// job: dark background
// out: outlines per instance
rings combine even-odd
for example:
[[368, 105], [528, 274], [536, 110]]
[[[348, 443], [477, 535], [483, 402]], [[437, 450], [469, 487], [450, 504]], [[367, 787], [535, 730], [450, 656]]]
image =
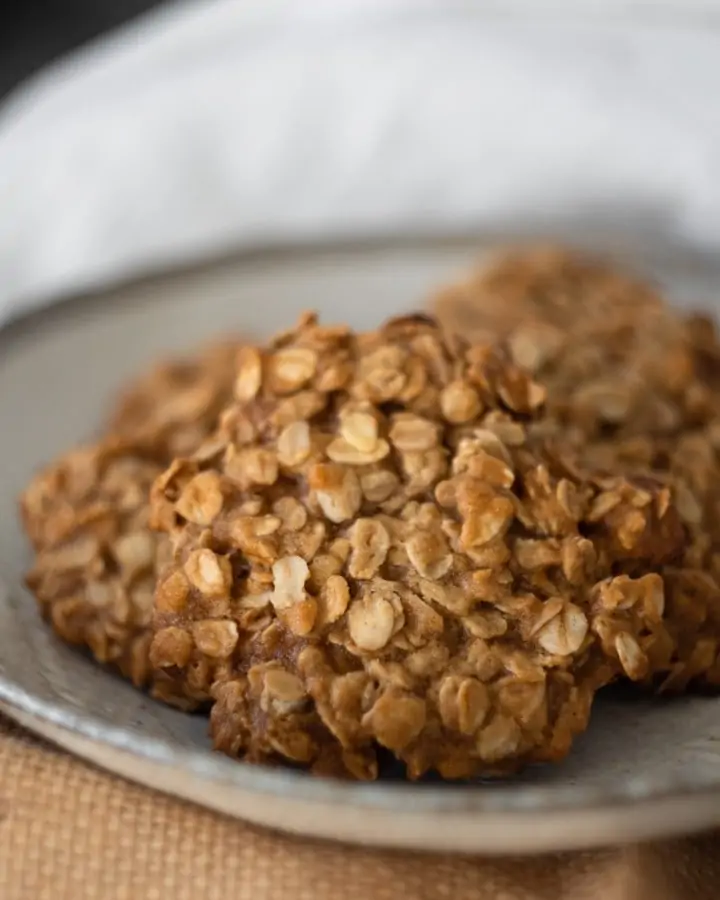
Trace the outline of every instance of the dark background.
[[17, 84], [42, 66], [78, 46], [91, 40], [104, 32], [136, 17], [145, 11], [162, 4], [162, 0], [0, 0], [0, 101]]

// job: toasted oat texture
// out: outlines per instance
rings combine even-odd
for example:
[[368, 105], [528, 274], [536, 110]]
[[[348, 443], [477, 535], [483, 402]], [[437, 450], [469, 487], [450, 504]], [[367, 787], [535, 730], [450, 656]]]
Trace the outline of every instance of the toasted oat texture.
[[102, 443], [70, 452], [35, 478], [21, 498], [21, 510], [26, 530], [37, 552], [26, 581], [57, 634], [68, 643], [88, 646], [98, 661], [113, 664], [136, 685], [143, 685], [149, 677], [148, 652], [158, 537], [148, 527], [148, 493], [153, 480], [162, 469], [163, 457], [141, 445], [110, 439]]
[[548, 412], [555, 418], [590, 437], [605, 436], [610, 430], [615, 438], [672, 434], [704, 417], [712, 405], [709, 391], [697, 380], [692, 349], [685, 326], [650, 286], [585, 256], [561, 248], [538, 248], [515, 250], [478, 269], [462, 281], [440, 291], [433, 301], [433, 309], [447, 328], [480, 341], [490, 336], [507, 340], [513, 360], [542, 381], [548, 392]]
[[433, 320], [417, 315], [391, 321], [375, 333], [356, 335], [344, 327], [322, 327], [310, 316], [263, 351], [247, 348], [241, 355], [233, 406], [222, 416], [220, 430], [192, 459], [175, 461], [152, 489], [152, 521], [172, 535], [173, 559], [157, 586], [151, 659], [160, 687], [196, 702], [214, 701], [210, 725], [216, 748], [252, 760], [283, 760], [361, 778], [375, 778], [380, 745], [405, 762], [410, 778], [434, 769], [449, 778], [512, 770], [526, 761], [561, 759], [575, 735], [585, 727], [594, 691], [622, 671], [635, 680], [646, 676], [655, 653], [667, 653], [672, 641], [663, 626], [663, 583], [651, 567], [676, 553], [684, 535], [666, 488], [614, 478], [585, 478], [526, 440], [526, 425], [542, 406], [546, 393], [496, 348], [448, 344]]
[[541, 378], [548, 391], [548, 415], [541, 427], [547, 435], [555, 431], [565, 445], [573, 444], [587, 464], [609, 470], [651, 475], [671, 486], [690, 538], [681, 565], [665, 572], [668, 624], [676, 649], [651, 676], [662, 690], [684, 690], [693, 679], [720, 686], [720, 457], [720, 348], [712, 321], [702, 316], [680, 317], [649, 287], [591, 259], [560, 249], [546, 248], [512, 252], [439, 294], [432, 306], [448, 329], [479, 338], [489, 331], [506, 338], [514, 360]]
[[[148, 652], [153, 591], [166, 540], [149, 529], [149, 493], [152, 482], [177, 453], [193, 451], [216, 425], [217, 414], [232, 395], [237, 343], [215, 344], [192, 359], [161, 364], [137, 380], [122, 396], [110, 421], [109, 435], [94, 445], [69, 452], [38, 475], [21, 497], [21, 516], [37, 555], [26, 580], [57, 634], [66, 642], [88, 646], [98, 661], [114, 665], [139, 687], [149, 680]], [[187, 699], [165, 693], [163, 699], [187, 707]]]
[[209, 345], [193, 357], [171, 360], [159, 364], [130, 384], [120, 395], [107, 426], [109, 433], [133, 440], [148, 441], [156, 446], [164, 446], [169, 461], [176, 457], [192, 453], [216, 425], [219, 414], [231, 399], [236, 366], [236, 356], [241, 343], [239, 339]]

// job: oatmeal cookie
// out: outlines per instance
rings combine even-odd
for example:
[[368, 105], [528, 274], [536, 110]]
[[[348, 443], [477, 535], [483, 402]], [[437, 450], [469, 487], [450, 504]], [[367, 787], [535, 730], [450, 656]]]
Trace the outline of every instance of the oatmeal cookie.
[[158, 538], [149, 528], [148, 494], [153, 480], [161, 470], [166, 457], [148, 446], [110, 439], [98, 444], [70, 452], [37, 476], [22, 495], [21, 509], [25, 527], [36, 551], [35, 559], [26, 581], [58, 636], [70, 644], [87, 646], [98, 661], [115, 665], [123, 675], [140, 687], [149, 679], [148, 653]]
[[219, 414], [231, 399], [236, 366], [236, 355], [243, 342], [237, 339], [209, 344], [194, 356], [160, 363], [134, 381], [121, 392], [105, 429], [108, 433], [132, 440], [149, 441], [156, 446], [164, 446], [168, 461], [193, 452], [216, 425]]
[[508, 343], [513, 360], [542, 381], [548, 391], [547, 406], [550, 420], [557, 420], [589, 439], [602, 438], [611, 432], [614, 439], [668, 435], [703, 420], [711, 408], [710, 392], [697, 380], [693, 352], [685, 326], [657, 292], [643, 282], [588, 257], [559, 248], [545, 247], [510, 251], [438, 293], [431, 305], [445, 327], [476, 340], [503, 339]]
[[[87, 646], [99, 662], [112, 664], [138, 687], [150, 681], [148, 658], [153, 591], [167, 541], [149, 528], [149, 492], [153, 481], [177, 453], [192, 452], [216, 425], [217, 415], [231, 397], [238, 343], [212, 345], [192, 359], [161, 364], [140, 378], [123, 393], [109, 423], [108, 435], [92, 445], [69, 452], [36, 476], [21, 497], [20, 506], [25, 529], [37, 554], [26, 581], [59, 637], [71, 644]], [[163, 699], [187, 706], [187, 699], [166, 694]]]
[[384, 747], [404, 762], [412, 779], [432, 769], [449, 778], [513, 770], [526, 761], [561, 759], [575, 734], [585, 728], [594, 692], [622, 672], [634, 680], [645, 678], [656, 653], [667, 653], [662, 580], [651, 570], [680, 550], [685, 535], [666, 487], [607, 475], [585, 478], [528, 437], [528, 426], [545, 402], [545, 391], [510, 360], [502, 348], [446, 341], [434, 321], [419, 315], [393, 320], [374, 333], [355, 334], [345, 327], [323, 327], [310, 315], [263, 350], [248, 348], [241, 353], [234, 403], [222, 416], [219, 431], [190, 459], [176, 460], [153, 486], [152, 523], [170, 535], [173, 558], [157, 585], [151, 658], [159, 685], [196, 703], [212, 703], [211, 729], [216, 748], [250, 760], [281, 760], [367, 779], [377, 775], [377, 747]]
[[586, 465], [641, 476], [647, 473], [671, 487], [689, 536], [683, 560], [665, 572], [668, 627], [674, 634], [674, 650], [652, 677], [662, 690], [682, 690], [693, 680], [720, 686], [720, 457], [720, 348], [712, 321], [702, 315], [684, 318], [672, 310], [652, 288], [601, 263], [562, 249], [544, 248], [511, 252], [437, 295], [432, 306], [447, 328], [479, 338], [490, 332], [506, 338], [514, 360], [538, 376], [548, 389], [548, 415], [540, 426], [546, 434], [573, 446]]

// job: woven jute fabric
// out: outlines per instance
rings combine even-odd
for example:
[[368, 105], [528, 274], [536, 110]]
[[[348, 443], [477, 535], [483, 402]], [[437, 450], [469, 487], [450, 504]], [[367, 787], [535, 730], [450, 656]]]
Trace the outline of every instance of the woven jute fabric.
[[242, 824], [116, 778], [38, 740], [5, 719], [0, 719], [0, 900], [266, 900], [396, 900], [588, 900], [710, 900], [720, 896], [720, 834], [645, 846], [528, 858], [498, 859], [402, 854], [293, 839]]

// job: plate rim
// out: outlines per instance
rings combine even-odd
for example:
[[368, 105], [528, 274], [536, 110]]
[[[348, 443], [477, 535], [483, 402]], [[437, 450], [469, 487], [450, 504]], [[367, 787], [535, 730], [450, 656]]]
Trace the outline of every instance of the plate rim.
[[[139, 773], [136, 766], [137, 756], [130, 748], [118, 748], [86, 737], [64, 724], [51, 724], [0, 699], [0, 711], [25, 728], [84, 761], [144, 787], [260, 827], [306, 839], [317, 839], [384, 849], [493, 856], [563, 852], [640, 840], [655, 840], [688, 835], [718, 826], [720, 819], [720, 790], [709, 791], [695, 800], [687, 796], [645, 798], [629, 807], [615, 806], [543, 811], [542, 828], [538, 828], [538, 809], [493, 811], [479, 814], [473, 810], [431, 811], [432, 815], [418, 815], [418, 809], [366, 808], [368, 819], [357, 826], [358, 807], [341, 807], [342, 819], [338, 823], [336, 798], [274, 797], [284, 804], [281, 811], [256, 806], [258, 794], [251, 788], [239, 787], [240, 794], [223, 795], [219, 802], [191, 789], [187, 776], [172, 784], [174, 769], [168, 770], [162, 760], [144, 760], [150, 764]], [[399, 828], [398, 819], [406, 826]]]

